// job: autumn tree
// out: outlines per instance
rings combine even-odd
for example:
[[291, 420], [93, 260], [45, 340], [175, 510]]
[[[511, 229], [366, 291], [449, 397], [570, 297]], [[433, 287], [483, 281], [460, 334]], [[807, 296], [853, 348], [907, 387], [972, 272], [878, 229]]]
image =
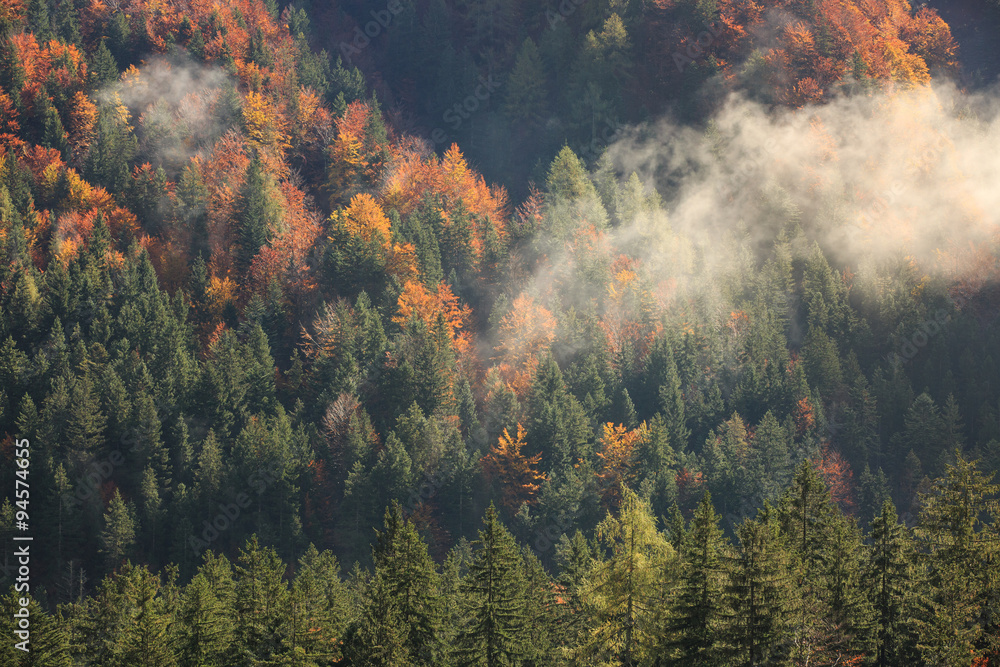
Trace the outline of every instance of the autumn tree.
[[524, 428], [518, 423], [515, 437], [511, 437], [509, 431], [505, 428], [497, 444], [483, 459], [483, 470], [496, 481], [502, 494], [504, 507], [512, 514], [516, 513], [522, 504], [533, 502], [545, 477], [543, 473], [538, 472], [537, 467], [541, 460], [541, 453], [529, 457], [522, 451], [526, 444]]

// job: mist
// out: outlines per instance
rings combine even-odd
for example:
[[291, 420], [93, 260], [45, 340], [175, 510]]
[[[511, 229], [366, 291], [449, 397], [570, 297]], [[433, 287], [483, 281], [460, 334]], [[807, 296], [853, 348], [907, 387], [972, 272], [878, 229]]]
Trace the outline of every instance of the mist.
[[664, 200], [666, 224], [651, 224], [648, 217], [621, 221], [612, 234], [622, 240], [637, 236], [644, 238], [646, 260], [658, 259], [665, 242], [676, 244], [679, 238], [698, 251], [706, 266], [724, 266], [731, 261], [722, 239], [738, 237], [741, 245], [767, 251], [781, 231], [792, 232], [797, 226], [840, 264], [853, 267], [905, 257], [914, 259], [923, 271], [961, 280], [968, 269], [949, 261], [996, 239], [1000, 196], [1000, 122], [995, 95], [966, 95], [947, 82], [932, 87], [885, 91], [874, 95], [839, 95], [826, 104], [795, 109], [770, 109], [734, 94], [699, 132], [664, 120], [647, 127], [635, 128], [606, 151], [612, 170], [623, 178], [634, 171], [648, 188], [654, 185]]
[[127, 70], [119, 81], [103, 89], [96, 97], [103, 102], [120, 102], [129, 109], [139, 142], [142, 160], [164, 168], [170, 177], [174, 177], [190, 158], [210, 148], [237, 119], [239, 108], [234, 79], [221, 68], [197, 63], [184, 52], [168, 57], [155, 57], [138, 68]]

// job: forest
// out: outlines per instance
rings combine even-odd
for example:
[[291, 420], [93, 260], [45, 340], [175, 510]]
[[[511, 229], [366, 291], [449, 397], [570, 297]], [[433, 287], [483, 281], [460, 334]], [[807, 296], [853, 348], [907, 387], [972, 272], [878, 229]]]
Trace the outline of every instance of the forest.
[[[0, 628], [0, 665], [58, 667], [349, 667], [1000, 666], [1000, 91], [931, 4], [894, 0], [568, 0], [0, 0]], [[1000, 2], [966, 2], [985, 21], [1000, 21]]]

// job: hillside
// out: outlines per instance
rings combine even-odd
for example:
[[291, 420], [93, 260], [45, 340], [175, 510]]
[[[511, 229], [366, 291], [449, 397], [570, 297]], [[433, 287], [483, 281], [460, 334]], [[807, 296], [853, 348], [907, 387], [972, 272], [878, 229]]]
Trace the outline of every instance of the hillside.
[[[552, 6], [507, 0], [367, 2], [0, 0], [0, 397], [5, 665], [919, 665], [999, 665], [1000, 409], [997, 111], [988, 82], [996, 38], [968, 20], [971, 5], [912, 7], [904, 1], [567, 0]], [[28, 575], [18, 564], [31, 537]]]

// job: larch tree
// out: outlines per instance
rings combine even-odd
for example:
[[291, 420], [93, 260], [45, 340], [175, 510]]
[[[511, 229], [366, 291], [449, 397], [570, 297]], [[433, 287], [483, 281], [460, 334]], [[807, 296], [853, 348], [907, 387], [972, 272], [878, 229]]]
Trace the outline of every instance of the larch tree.
[[610, 553], [609, 557], [596, 560], [586, 578], [581, 597], [589, 614], [593, 616], [595, 625], [580, 650], [585, 660], [611, 661], [623, 667], [637, 667], [648, 662], [654, 651], [658, 633], [658, 617], [666, 599], [665, 591], [667, 575], [676, 566], [677, 554], [657, 528], [648, 503], [627, 487], [623, 487], [621, 504], [617, 517], [610, 514], [597, 526], [596, 536]]

